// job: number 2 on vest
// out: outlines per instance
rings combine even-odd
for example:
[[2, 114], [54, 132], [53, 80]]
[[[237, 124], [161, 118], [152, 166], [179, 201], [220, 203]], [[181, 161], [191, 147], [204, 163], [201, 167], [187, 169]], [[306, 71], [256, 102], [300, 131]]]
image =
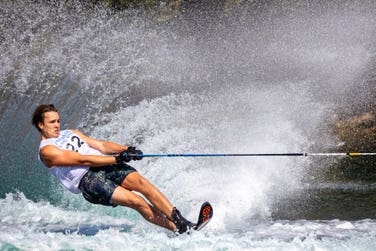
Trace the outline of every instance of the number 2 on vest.
[[69, 143], [66, 145], [66, 149], [68, 150], [72, 150], [73, 151], [78, 152], [78, 149], [85, 143], [77, 136], [72, 136], [71, 138], [71, 142], [74, 144]]

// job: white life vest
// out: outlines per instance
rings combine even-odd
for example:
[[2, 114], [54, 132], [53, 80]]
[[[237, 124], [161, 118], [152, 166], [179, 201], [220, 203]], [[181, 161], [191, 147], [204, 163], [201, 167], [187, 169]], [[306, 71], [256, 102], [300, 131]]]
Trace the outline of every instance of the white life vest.
[[[102, 153], [95, 149], [91, 147], [76, 134], [70, 130], [62, 130], [57, 138], [51, 138], [41, 141], [39, 148], [39, 153], [42, 148], [47, 145], [53, 145], [61, 149], [75, 151], [83, 155], [103, 155]], [[53, 166], [47, 169], [60, 181], [60, 183], [72, 193], [79, 193], [81, 192], [78, 187], [82, 177], [89, 171], [89, 167], [83, 166]], [[44, 164], [45, 164], [41, 158], [38, 153], [38, 159]]]

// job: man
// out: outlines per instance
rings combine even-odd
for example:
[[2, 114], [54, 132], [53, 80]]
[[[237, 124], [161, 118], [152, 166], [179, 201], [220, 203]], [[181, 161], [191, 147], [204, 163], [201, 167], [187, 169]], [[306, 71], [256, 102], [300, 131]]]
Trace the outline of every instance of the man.
[[[58, 111], [53, 105], [40, 104], [35, 110], [32, 119], [33, 124], [41, 134], [41, 141], [39, 149], [39, 158], [52, 174], [70, 191], [74, 193], [82, 193], [85, 199], [92, 203], [113, 206], [121, 205], [135, 209], [147, 220], [155, 224], [178, 233], [183, 233], [195, 228], [194, 224], [184, 218], [180, 213], [159, 190], [132, 167], [124, 163], [133, 160], [141, 160], [142, 152], [131, 146], [125, 146], [110, 142], [93, 139], [76, 130], [60, 130], [60, 119]], [[150, 203], [137, 194], [132, 191], [138, 192], [145, 196]]]

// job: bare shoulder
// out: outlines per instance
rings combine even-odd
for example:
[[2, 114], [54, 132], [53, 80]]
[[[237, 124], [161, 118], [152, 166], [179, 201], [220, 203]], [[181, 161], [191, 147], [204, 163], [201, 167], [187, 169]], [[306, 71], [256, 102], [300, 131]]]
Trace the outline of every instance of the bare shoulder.
[[46, 145], [40, 149], [40, 156], [49, 167], [51, 166], [50, 161], [60, 154], [62, 150], [57, 147], [53, 145]]
[[59, 153], [62, 150], [56, 146], [52, 145], [47, 145], [45, 146], [40, 149], [40, 153], [42, 157], [45, 157]]
[[53, 153], [60, 150], [59, 148], [53, 145], [45, 145], [47, 146], [43, 146], [40, 150], [40, 152], [42, 156], [44, 155], [48, 155], [49, 153]]

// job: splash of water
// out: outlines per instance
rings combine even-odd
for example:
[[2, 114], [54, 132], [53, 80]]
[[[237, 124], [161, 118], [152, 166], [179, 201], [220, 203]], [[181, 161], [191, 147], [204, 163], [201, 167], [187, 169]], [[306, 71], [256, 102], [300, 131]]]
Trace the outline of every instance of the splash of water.
[[[371, 56], [374, 21], [370, 12], [361, 13], [366, 6], [352, 6], [343, 10], [314, 12], [300, 8], [295, 9], [297, 15], [285, 15], [284, 11], [264, 10], [256, 17], [232, 18], [218, 17], [212, 20], [197, 11], [197, 16], [203, 19], [198, 27], [193, 19], [189, 29], [182, 24], [159, 25], [133, 11], [114, 12], [76, 2], [36, 3], [32, 1], [2, 2], [1, 7], [4, 32], [1, 37], [0, 81], [2, 109], [0, 115], [2, 124], [1, 143], [16, 142], [1, 158], [3, 172], [10, 182], [1, 188], [2, 194], [18, 189], [32, 197], [51, 186], [51, 181], [42, 171], [32, 172], [35, 168], [41, 171], [39, 164], [24, 164], [35, 157], [35, 153], [30, 150], [18, 159], [16, 150], [19, 144], [27, 149], [36, 148], [37, 138], [28, 122], [33, 108], [40, 102], [55, 103], [60, 109], [63, 119], [63, 127], [78, 127], [88, 133], [107, 139], [139, 145], [149, 151], [249, 152], [305, 150], [316, 145], [320, 135], [319, 125], [339, 103], [366, 69]], [[299, 186], [299, 181], [309, 164], [290, 160], [266, 160], [258, 159], [250, 164], [249, 160], [186, 160], [177, 163], [161, 159], [141, 168], [178, 202], [189, 199], [182, 194], [187, 192], [199, 194], [189, 178], [190, 174], [197, 177], [198, 186], [209, 185], [208, 197], [232, 199], [237, 197], [242, 210], [268, 217], [269, 196], [280, 187], [294, 188]], [[42, 183], [36, 184], [32, 181], [25, 182], [20, 178], [31, 174], [33, 178], [44, 177]], [[170, 167], [160, 181], [155, 179], [166, 166]], [[6, 133], [15, 128], [20, 133], [16, 135]], [[217, 180], [225, 187], [216, 191]], [[41, 197], [54, 198], [55, 191]], [[177, 184], [185, 184], [181, 190], [175, 191]], [[15, 178], [13, 169], [22, 166]], [[205, 194], [192, 200], [197, 204]], [[212, 173], [220, 173], [210, 180]]]

